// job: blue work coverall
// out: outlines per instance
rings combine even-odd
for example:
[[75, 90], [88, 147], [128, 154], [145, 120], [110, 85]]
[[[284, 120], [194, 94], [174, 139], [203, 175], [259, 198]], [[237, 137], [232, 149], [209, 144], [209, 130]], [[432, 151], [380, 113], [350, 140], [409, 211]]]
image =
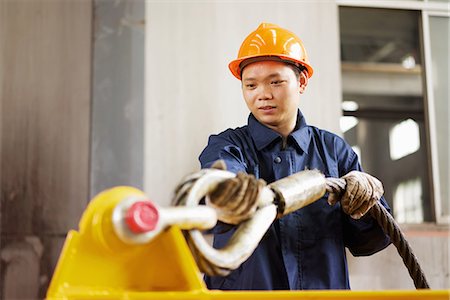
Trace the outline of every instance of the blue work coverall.
[[[250, 258], [236, 270], [226, 277], [212, 276], [205, 276], [205, 281], [209, 289], [236, 290], [276, 290], [321, 289], [350, 289], [345, 247], [355, 256], [364, 256], [373, 254], [387, 247], [390, 241], [376, 222], [368, 214], [359, 220], [352, 219], [342, 211], [339, 203], [332, 207], [326, 202], [327, 193], [323, 198], [308, 206], [287, 215], [273, 223]], [[208, 144], [199, 157], [202, 168], [207, 168], [220, 159], [224, 160], [229, 171], [236, 173], [240, 171], [255, 175], [269, 183], [306, 169], [317, 169], [324, 173], [326, 177], [341, 177], [353, 170], [362, 170], [356, 154], [344, 140], [336, 135], [306, 124], [304, 117], [299, 109], [295, 130], [287, 137], [287, 143], [283, 146], [281, 135], [257, 121], [251, 113], [248, 119], [248, 125], [234, 129], [229, 129], [217, 135], [210, 136]], [[214, 248], [224, 247], [236, 228], [223, 223], [216, 226], [214, 237]], [[383, 197], [380, 202], [389, 210]]]

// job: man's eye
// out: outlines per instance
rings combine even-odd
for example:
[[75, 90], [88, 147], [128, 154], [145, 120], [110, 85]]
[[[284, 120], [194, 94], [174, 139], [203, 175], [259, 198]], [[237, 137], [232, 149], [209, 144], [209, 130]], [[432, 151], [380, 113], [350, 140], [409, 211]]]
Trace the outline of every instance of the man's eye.
[[255, 88], [255, 84], [246, 84], [246, 88], [251, 89]]
[[279, 80], [275, 80], [277, 81], [273, 81], [270, 83], [277, 85], [282, 83], [285, 81]]

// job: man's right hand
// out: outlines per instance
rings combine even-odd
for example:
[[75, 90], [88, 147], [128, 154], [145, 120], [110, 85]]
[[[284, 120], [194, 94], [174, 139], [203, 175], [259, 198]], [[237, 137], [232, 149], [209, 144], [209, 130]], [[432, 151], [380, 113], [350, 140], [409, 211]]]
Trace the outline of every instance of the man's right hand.
[[266, 184], [264, 180], [260, 179], [256, 179], [254, 175], [248, 174], [243, 172], [239, 172], [236, 177], [222, 181], [213, 192], [207, 195], [206, 204], [216, 209], [217, 214], [220, 221], [230, 224], [238, 224], [252, 217], [256, 211], [258, 204], [258, 195]]

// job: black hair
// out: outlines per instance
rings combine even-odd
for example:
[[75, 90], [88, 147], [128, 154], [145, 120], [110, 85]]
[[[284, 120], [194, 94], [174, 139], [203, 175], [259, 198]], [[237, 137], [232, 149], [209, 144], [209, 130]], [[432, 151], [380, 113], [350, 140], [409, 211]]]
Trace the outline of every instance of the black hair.
[[294, 64], [288, 63], [287, 64], [294, 72], [297, 79], [297, 81], [300, 77], [300, 75], [303, 71], [307, 70], [307, 68], [301, 65]]
[[260, 57], [252, 58], [242, 61], [239, 66], [241, 76], [245, 67], [250, 64], [254, 62], [267, 60], [272, 61], [282, 62], [284, 63], [293, 70], [298, 81], [300, 78], [300, 74], [307, 69], [306, 67], [300, 64], [290, 60], [283, 59], [277, 56], [262, 56], [264, 57]]

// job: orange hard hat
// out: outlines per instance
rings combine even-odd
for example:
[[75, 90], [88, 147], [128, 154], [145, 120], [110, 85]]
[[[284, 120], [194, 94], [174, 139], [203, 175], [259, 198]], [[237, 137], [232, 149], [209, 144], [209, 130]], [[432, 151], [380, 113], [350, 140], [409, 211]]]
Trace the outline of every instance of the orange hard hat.
[[298, 67], [302, 66], [306, 68], [310, 78], [313, 73], [313, 69], [310, 65], [306, 51], [302, 42], [294, 33], [278, 26], [278, 25], [267, 23], [261, 23], [257, 29], [251, 33], [247, 37], [243, 42], [238, 53], [238, 58], [229, 63], [229, 68], [233, 75], [241, 81], [241, 70], [243, 66], [242, 64], [245, 60], [261, 58], [262, 61], [264, 57], [278, 58], [285, 62], [294, 64]]

